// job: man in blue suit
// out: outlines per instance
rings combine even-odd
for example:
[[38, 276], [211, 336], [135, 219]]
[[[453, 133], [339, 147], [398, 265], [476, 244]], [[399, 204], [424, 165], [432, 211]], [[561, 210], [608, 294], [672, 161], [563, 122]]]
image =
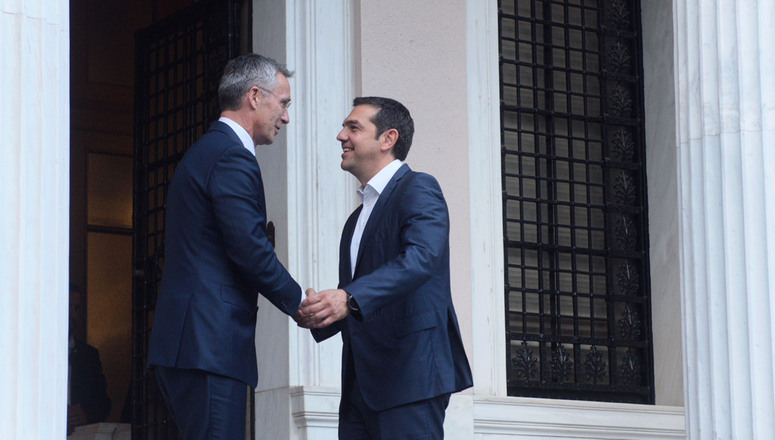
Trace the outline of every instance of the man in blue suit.
[[362, 185], [359, 191], [363, 204], [350, 216], [344, 227], [340, 247], [339, 288], [310, 295], [302, 305], [302, 326], [312, 327], [315, 340], [322, 341], [341, 331], [343, 342], [342, 396], [339, 413], [339, 439], [384, 439], [443, 439], [443, 422], [450, 394], [472, 386], [472, 377], [461, 339], [450, 290], [449, 219], [446, 203], [437, 181], [430, 175], [413, 171], [403, 163], [411, 145], [414, 128], [409, 111], [400, 103], [389, 98], [367, 97], [354, 99], [354, 107], [337, 138], [342, 144], [342, 168], [355, 176]]
[[228, 61], [218, 89], [221, 117], [200, 140], [193, 145], [177, 166], [166, 200], [165, 256], [162, 280], [155, 312], [148, 363], [152, 367], [168, 407], [184, 439], [245, 439], [247, 385], [257, 386], [257, 362], [254, 342], [258, 292], [281, 311], [292, 316], [296, 314], [302, 295], [301, 289], [278, 260], [266, 232], [266, 207], [262, 177], [255, 155], [255, 145], [271, 144], [283, 125], [289, 123], [290, 87], [288, 80], [292, 73], [273, 60], [253, 53]]

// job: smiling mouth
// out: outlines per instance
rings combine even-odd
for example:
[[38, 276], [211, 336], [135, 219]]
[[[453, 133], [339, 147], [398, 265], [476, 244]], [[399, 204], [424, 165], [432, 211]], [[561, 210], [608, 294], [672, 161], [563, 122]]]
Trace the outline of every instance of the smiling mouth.
[[353, 151], [353, 149], [351, 148], [343, 148], [343, 153], [345, 153]]

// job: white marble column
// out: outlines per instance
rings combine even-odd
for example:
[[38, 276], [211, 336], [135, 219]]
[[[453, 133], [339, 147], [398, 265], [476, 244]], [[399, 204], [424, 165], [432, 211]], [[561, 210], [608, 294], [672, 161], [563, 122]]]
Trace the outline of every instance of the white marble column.
[[688, 439], [775, 439], [774, 344], [775, 340], [775, 110], [775, 5], [771, 0], [688, 0], [674, 2], [679, 148], [679, 179], [681, 203], [681, 255], [685, 393]]
[[[358, 204], [356, 193], [356, 180], [340, 168], [341, 144], [335, 139], [352, 107], [352, 100], [355, 95], [353, 1], [320, 2], [287, 1], [287, 61], [297, 69], [295, 83], [300, 104], [296, 111], [297, 124], [289, 130], [288, 162], [290, 267], [299, 275], [301, 284], [320, 290], [335, 288], [338, 282], [339, 242], [345, 221]], [[339, 335], [319, 344], [314, 342], [310, 332], [294, 325], [291, 332], [290, 383], [292, 387], [291, 408], [293, 419], [292, 438], [316, 440], [336, 439], [340, 390], [342, 340]]]
[[0, 439], [64, 439], [66, 431], [68, 274], [69, 200], [69, 3], [57, 0], [0, 0], [0, 300], [0, 395]]
[[[273, 145], [262, 148], [257, 152], [265, 182], [271, 182], [272, 190], [267, 190], [268, 216], [275, 223], [278, 255], [303, 288], [327, 289], [336, 287], [338, 279], [338, 254], [341, 229], [350, 213], [356, 206], [356, 180], [340, 169], [341, 148], [336, 138], [343, 119], [350, 111], [354, 94], [353, 1], [326, 2], [254, 0], [254, 50], [286, 63], [295, 72], [291, 80], [293, 105], [290, 109], [290, 123]], [[338, 335], [321, 344], [315, 343], [308, 330], [301, 329], [262, 298], [258, 318], [257, 345], [259, 361], [259, 384], [256, 390], [256, 438], [260, 440], [289, 439], [336, 439], [341, 368], [341, 339]]]

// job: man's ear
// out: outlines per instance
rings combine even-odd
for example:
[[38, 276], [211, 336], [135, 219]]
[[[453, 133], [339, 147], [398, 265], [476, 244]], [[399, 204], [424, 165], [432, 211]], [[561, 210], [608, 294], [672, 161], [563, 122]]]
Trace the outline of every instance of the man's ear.
[[381, 137], [383, 138], [382, 146], [382, 150], [387, 150], [392, 149], [395, 145], [399, 137], [399, 133], [395, 128], [391, 128], [382, 133]]
[[259, 101], [264, 97], [261, 91], [257, 86], [254, 86], [247, 92], [246, 97], [248, 106], [253, 110], [257, 109], [259, 105]]

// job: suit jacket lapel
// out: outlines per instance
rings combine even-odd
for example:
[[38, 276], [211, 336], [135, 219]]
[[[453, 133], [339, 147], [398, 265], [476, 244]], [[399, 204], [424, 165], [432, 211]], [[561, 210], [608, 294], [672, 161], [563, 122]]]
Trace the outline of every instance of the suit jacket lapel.
[[363, 233], [360, 243], [357, 256], [357, 260], [355, 268], [355, 273], [357, 273], [358, 267], [362, 258], [365, 244], [370, 241], [375, 231], [376, 225], [380, 217], [383, 210], [391, 196], [397, 184], [410, 168], [404, 163], [396, 172], [393, 176], [380, 195], [372, 211]]
[[352, 281], [351, 263], [350, 252], [350, 247], [355, 227], [358, 218], [362, 209], [362, 204], [353, 212], [346, 222], [343, 231], [342, 239], [340, 243], [340, 259], [339, 272], [340, 288], [348, 284]]

